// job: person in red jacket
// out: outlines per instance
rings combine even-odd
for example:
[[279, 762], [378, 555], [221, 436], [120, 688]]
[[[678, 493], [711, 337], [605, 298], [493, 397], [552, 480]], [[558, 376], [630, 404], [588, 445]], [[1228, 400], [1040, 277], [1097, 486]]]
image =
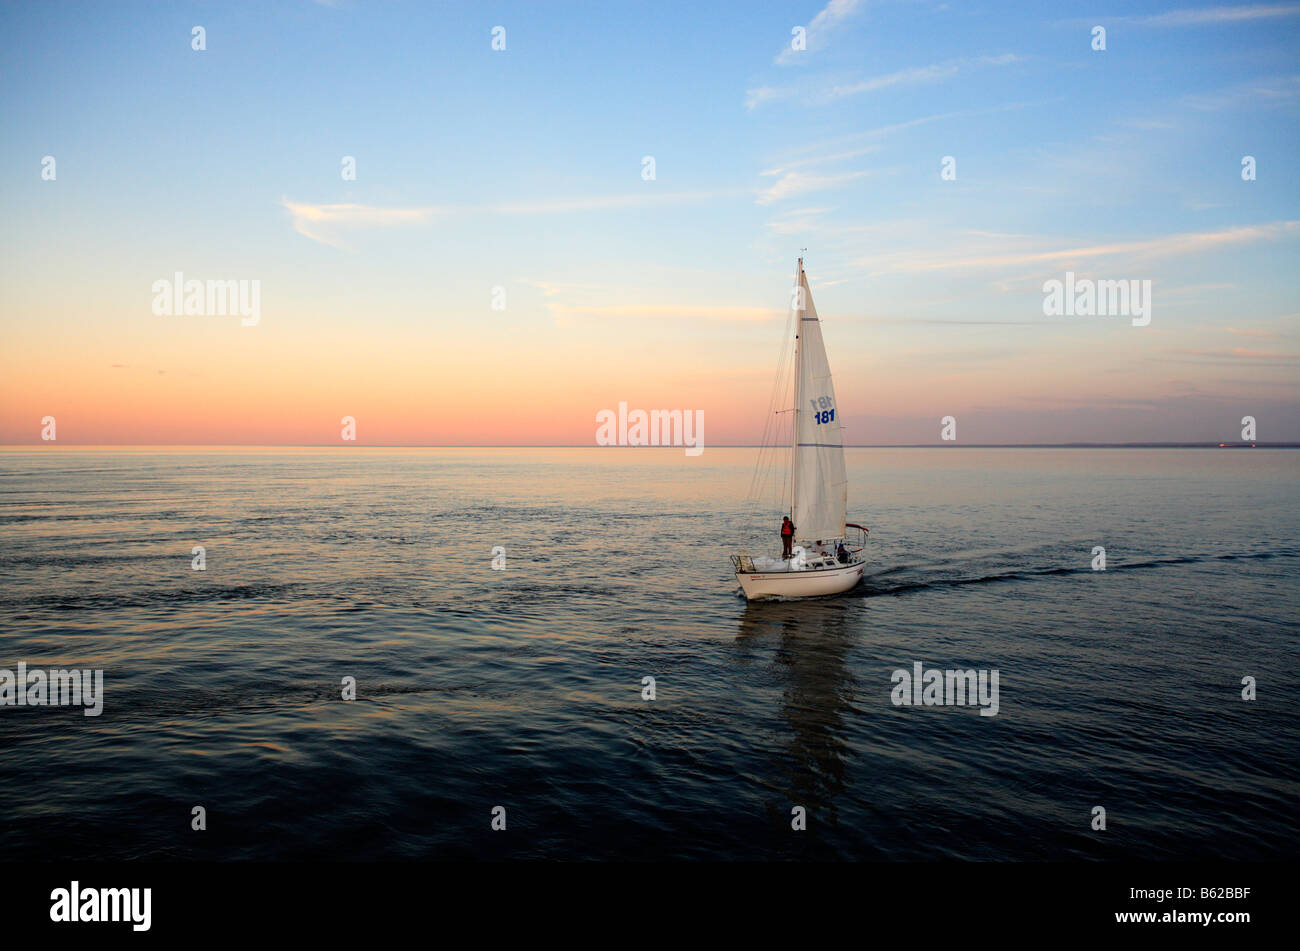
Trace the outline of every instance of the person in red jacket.
[[792, 545], [795, 531], [795, 527], [788, 516], [783, 518], [783, 522], [781, 528], [781, 535], [783, 547], [782, 559], [788, 559], [792, 557]]

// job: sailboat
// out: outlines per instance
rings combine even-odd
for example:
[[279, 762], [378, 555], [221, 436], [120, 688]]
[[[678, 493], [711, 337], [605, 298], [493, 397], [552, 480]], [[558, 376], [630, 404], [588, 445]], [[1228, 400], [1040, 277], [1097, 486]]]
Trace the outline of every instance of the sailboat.
[[[749, 600], [817, 597], [846, 592], [859, 582], [865, 569], [866, 528], [847, 522], [847, 484], [840, 419], [819, 320], [800, 256], [792, 295], [795, 359], [789, 510], [795, 529], [791, 558], [764, 558], [742, 550], [730, 558], [745, 596]], [[778, 536], [773, 525], [773, 541]]]

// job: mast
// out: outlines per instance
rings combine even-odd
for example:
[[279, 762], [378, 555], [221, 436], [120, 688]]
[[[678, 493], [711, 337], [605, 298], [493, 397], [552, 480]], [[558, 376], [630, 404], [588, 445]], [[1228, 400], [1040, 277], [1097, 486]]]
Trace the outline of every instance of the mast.
[[795, 279], [795, 373], [795, 402], [792, 431], [791, 478], [791, 519], [797, 529], [796, 511], [799, 440], [799, 416], [801, 409], [802, 393], [801, 329], [804, 300], [802, 285], [803, 259], [798, 257]]

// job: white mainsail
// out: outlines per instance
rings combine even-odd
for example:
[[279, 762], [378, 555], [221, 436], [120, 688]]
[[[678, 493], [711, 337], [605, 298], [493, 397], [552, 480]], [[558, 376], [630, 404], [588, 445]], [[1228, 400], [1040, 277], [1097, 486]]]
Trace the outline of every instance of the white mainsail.
[[823, 341], [820, 325], [800, 258], [798, 266], [797, 291], [794, 297], [796, 312], [796, 345], [798, 352], [792, 478], [792, 520], [796, 526], [797, 540], [803, 542], [828, 541], [844, 537], [847, 505], [847, 484], [840, 422], [835, 400], [831, 374]]

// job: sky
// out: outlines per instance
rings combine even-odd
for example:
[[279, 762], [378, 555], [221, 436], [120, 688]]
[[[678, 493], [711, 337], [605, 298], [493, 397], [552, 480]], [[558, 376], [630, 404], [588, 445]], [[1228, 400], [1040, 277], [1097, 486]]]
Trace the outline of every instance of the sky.
[[[619, 407], [703, 411], [708, 445], [758, 442], [784, 334], [795, 259], [803, 252], [849, 444], [938, 444], [944, 416], [955, 417], [958, 444], [1238, 440], [1247, 415], [1263, 441], [1300, 441], [1300, 122], [1300, 3], [938, 3], [915, 0], [711, 3], [392, 3], [283, 1], [238, 3], [3, 4], [0, 26], [0, 445], [41, 445], [45, 417], [56, 419], [56, 444], [339, 444], [345, 415], [355, 420], [356, 443], [376, 445], [595, 445], [596, 413]], [[1044, 314], [1046, 281], [1150, 280], [1150, 318]], [[156, 314], [156, 285], [181, 273], [187, 280], [258, 282], [256, 323], [233, 312]]]

